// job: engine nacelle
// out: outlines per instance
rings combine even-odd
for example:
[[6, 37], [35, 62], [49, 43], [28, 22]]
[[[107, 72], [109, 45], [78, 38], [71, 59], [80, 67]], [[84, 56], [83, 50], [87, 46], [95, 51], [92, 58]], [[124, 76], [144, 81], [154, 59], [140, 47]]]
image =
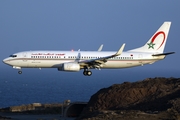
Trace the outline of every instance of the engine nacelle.
[[75, 72], [80, 71], [80, 65], [76, 63], [66, 63], [62, 64], [62, 66], [58, 68], [58, 71], [64, 71]]

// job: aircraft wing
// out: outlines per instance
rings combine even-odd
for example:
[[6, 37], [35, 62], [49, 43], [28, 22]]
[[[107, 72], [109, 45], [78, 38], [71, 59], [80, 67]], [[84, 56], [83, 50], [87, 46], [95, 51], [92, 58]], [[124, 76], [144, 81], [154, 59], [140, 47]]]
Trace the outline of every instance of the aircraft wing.
[[106, 61], [107, 63], [107, 59], [115, 57], [121, 55], [124, 49], [125, 45], [124, 43], [116, 53], [112, 55], [99, 58], [95, 59], [88, 60], [82, 61], [77, 62], [82, 66], [86, 66], [91, 67], [98, 66], [105, 63]]

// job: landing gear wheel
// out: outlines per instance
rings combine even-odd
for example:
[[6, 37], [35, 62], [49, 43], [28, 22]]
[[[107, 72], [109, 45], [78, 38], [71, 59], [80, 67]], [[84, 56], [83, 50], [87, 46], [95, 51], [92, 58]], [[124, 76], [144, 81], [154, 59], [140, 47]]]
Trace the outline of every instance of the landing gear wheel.
[[84, 71], [83, 73], [86, 77], [87, 75], [87, 71]]
[[92, 74], [92, 73], [89, 68], [90, 67], [85, 66], [84, 69], [83, 74], [86, 76], [91, 76]]
[[22, 74], [22, 71], [18, 71], [19, 74]]
[[92, 72], [90, 71], [85, 71], [82, 73], [86, 76], [91, 76], [92, 74]]
[[92, 74], [92, 72], [90, 71], [86, 71], [86, 74], [89, 76], [93, 75]]

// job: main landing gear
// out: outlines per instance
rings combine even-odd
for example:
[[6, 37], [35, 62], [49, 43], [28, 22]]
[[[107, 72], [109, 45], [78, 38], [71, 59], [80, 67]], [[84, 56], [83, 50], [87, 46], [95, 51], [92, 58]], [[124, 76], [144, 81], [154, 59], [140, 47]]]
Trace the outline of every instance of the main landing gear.
[[92, 74], [92, 73], [88, 68], [84, 68], [83, 74], [86, 76], [91, 76]]
[[82, 73], [86, 76], [91, 76], [92, 74], [92, 72], [90, 71], [85, 71]]

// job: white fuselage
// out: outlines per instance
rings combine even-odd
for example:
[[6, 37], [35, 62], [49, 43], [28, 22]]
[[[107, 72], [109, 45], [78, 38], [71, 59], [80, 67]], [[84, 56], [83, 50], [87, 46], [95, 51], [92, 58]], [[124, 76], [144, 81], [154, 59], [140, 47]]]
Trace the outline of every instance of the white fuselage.
[[[86, 76], [91, 76], [92, 73], [90, 69], [111, 69], [126, 68], [144, 65], [145, 64], [151, 64], [159, 60], [160, 60], [164, 59], [166, 55], [173, 54], [174, 52], [163, 53], [164, 50], [168, 35], [171, 24], [171, 22], [164, 22], [160, 27], [146, 43], [142, 46], [138, 48], [133, 49], [126, 52], [123, 52], [125, 45], [125, 43], [120, 47], [118, 51], [101, 51], [103, 46], [102, 44], [98, 50], [99, 51], [28, 51], [16, 53], [7, 58], [3, 60], [4, 63], [9, 65], [16, 69], [27, 68], [56, 68], [60, 71], [64, 71], [75, 72], [79, 71], [84, 68], [83, 74]], [[23, 72], [21, 70], [17, 72], [20, 74]]]
[[[18, 69], [19, 68], [58, 68], [64, 63], [73, 62], [77, 63], [81, 61], [89, 60], [111, 55], [115, 53], [116, 52], [107, 52], [89, 51], [27, 51], [23, 52], [15, 53], [16, 56], [12, 57], [9, 57], [3, 60], [5, 63]], [[101, 64], [101, 68], [111, 69], [115, 68], [125, 68], [143, 65], [144, 64], [151, 64], [159, 60], [164, 59], [165, 56], [152, 56], [152, 53], [148, 53], [124, 52], [119, 56], [113, 57], [114, 58], [109, 58], [106, 63]]]

